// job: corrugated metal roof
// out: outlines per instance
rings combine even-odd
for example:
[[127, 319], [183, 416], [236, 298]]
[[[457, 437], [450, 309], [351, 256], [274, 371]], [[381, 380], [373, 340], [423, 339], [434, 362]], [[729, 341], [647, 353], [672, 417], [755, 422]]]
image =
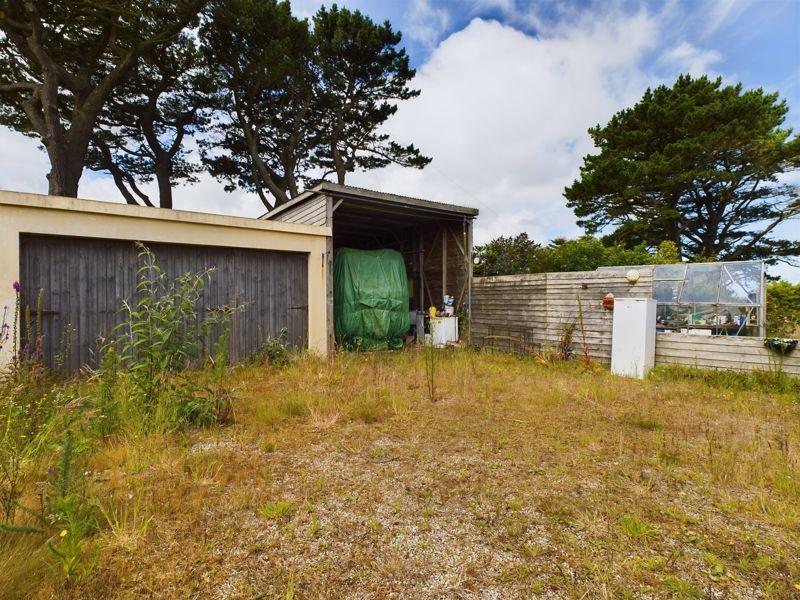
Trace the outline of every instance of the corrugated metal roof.
[[410, 208], [421, 208], [444, 213], [458, 214], [470, 217], [478, 216], [478, 209], [413, 197], [394, 194], [353, 186], [343, 185], [327, 182], [323, 182], [306, 191], [289, 202], [261, 216], [262, 219], [270, 219], [286, 210], [321, 194], [326, 194], [338, 198], [347, 198], [357, 200], [364, 200], [395, 205], [406, 206]]

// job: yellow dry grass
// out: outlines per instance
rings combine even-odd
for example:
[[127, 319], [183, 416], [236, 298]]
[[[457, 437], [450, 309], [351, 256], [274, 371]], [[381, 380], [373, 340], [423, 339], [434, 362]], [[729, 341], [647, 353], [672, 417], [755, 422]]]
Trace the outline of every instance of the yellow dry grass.
[[428, 401], [423, 356], [413, 351], [364, 355], [341, 354], [329, 361], [300, 358], [285, 368], [250, 366], [235, 370], [235, 424], [222, 428], [113, 440], [91, 456], [91, 492], [109, 516], [98, 535], [100, 558], [90, 577], [67, 588], [43, 563], [47, 556], [26, 546], [1, 556], [0, 597], [73, 598], [426, 598], [797, 597], [800, 590], [800, 402], [795, 392], [744, 391], [661, 373], [643, 382], [613, 377], [603, 369], [582, 369], [579, 364], [545, 365], [515, 357], [458, 351], [438, 353], [438, 401]]

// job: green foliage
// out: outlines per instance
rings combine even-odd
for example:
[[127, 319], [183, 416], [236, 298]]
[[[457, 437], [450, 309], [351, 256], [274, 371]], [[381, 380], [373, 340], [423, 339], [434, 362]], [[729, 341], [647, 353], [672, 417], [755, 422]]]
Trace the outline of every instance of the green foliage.
[[334, 173], [339, 184], [343, 184], [347, 173], [384, 167], [392, 163], [415, 168], [423, 168], [431, 161], [412, 144], [403, 147], [381, 131], [385, 123], [397, 110], [399, 101], [419, 96], [419, 92], [407, 86], [416, 73], [409, 65], [409, 57], [400, 46], [401, 34], [393, 30], [389, 21], [378, 24], [357, 10], [351, 11], [333, 4], [330, 8], [322, 7], [313, 18], [313, 31], [315, 46], [315, 64], [320, 74], [319, 100], [322, 118], [314, 164], [326, 173]]
[[648, 522], [637, 515], [625, 513], [619, 517], [619, 523], [624, 533], [630, 537], [641, 538], [653, 537], [657, 533], [654, 527]]
[[76, 440], [72, 430], [68, 424], [62, 435], [62, 440], [58, 449], [59, 463], [49, 469], [45, 491], [41, 496], [41, 509], [37, 510], [19, 505], [25, 514], [34, 521], [35, 526], [7, 524], [0, 526], [0, 530], [8, 533], [43, 534], [47, 537], [44, 543], [67, 583], [81, 579], [90, 573], [96, 563], [98, 555], [98, 545], [89, 543], [89, 539], [97, 529], [96, 507], [86, 496], [84, 472], [77, 460], [78, 452], [86, 447], [86, 439]]
[[109, 99], [136, 68], [142, 56], [157, 47], [170, 44], [185, 27], [191, 24], [208, 0], [190, 0], [179, 2], [143, 0], [129, 0], [125, 2], [30, 2], [23, 0], [3, 0], [0, 9], [0, 124], [40, 140], [50, 158], [49, 194], [76, 196], [85, 158], [97, 119]]
[[626, 248], [620, 245], [606, 245], [600, 240], [587, 235], [578, 239], [572, 240], [556, 239], [542, 252], [541, 267], [543, 272], [580, 271], [590, 271], [602, 266], [649, 264], [653, 260], [650, 254], [642, 245], [632, 249]]
[[751, 390], [756, 392], [771, 393], [777, 392], [800, 395], [800, 379], [787, 374], [779, 369], [777, 364], [775, 369], [759, 371], [739, 372], [711, 369], [704, 369], [680, 365], [658, 366], [654, 368], [649, 376], [666, 383], [684, 380], [698, 380], [712, 387], [731, 390]]
[[474, 253], [478, 260], [474, 267], [474, 276], [489, 276], [513, 274], [523, 274], [540, 272], [540, 260], [541, 246], [529, 238], [527, 233], [523, 232], [515, 236], [501, 236], [483, 245], [479, 245], [474, 248]]
[[557, 239], [547, 246], [543, 247], [529, 239], [524, 232], [514, 237], [501, 237], [481, 246], [476, 246], [475, 253], [478, 261], [474, 268], [474, 274], [478, 276], [575, 271], [591, 271], [603, 266], [652, 264], [657, 261], [670, 259], [674, 256], [667, 245], [653, 255], [643, 246], [638, 246], [632, 249], [619, 245], [608, 245], [607, 241], [590, 236], [585, 236], [574, 240]]
[[800, 284], [794, 284], [784, 281], [770, 282], [766, 289], [767, 297], [766, 322], [768, 337], [781, 337], [788, 338], [800, 336]]
[[314, 91], [318, 76], [312, 66], [313, 44], [307, 22], [296, 19], [292, 14], [289, 3], [272, 0], [221, 0], [211, 3], [210, 18], [201, 29], [201, 41], [214, 79], [219, 82], [218, 108], [222, 117], [208, 139], [203, 142], [203, 159], [212, 175], [225, 182], [227, 192], [241, 187], [257, 192], [266, 207], [285, 202], [300, 192], [299, 176], [311, 167], [309, 163], [316, 142], [315, 131], [319, 124]]
[[120, 392], [119, 388], [120, 376], [120, 358], [114, 347], [110, 345], [103, 354], [101, 368], [95, 375], [97, 382], [96, 405], [97, 417], [95, 422], [100, 434], [103, 438], [107, 437], [118, 429], [120, 425]]
[[118, 189], [129, 204], [141, 203], [150, 206], [155, 203], [138, 186], [155, 178], [159, 189], [158, 205], [162, 208], [172, 208], [172, 186], [179, 182], [195, 183], [202, 166], [192, 160], [184, 142], [186, 137], [201, 132], [208, 123], [215, 83], [202, 70], [202, 55], [193, 36], [182, 32], [173, 43], [159, 46], [144, 54], [140, 65], [109, 100], [95, 128], [86, 162], [89, 169], [111, 173]]
[[670, 240], [665, 240], [660, 243], [656, 252], [653, 256], [652, 261], [653, 264], [673, 264], [680, 263], [681, 261], [680, 253], [676, 244]]
[[[114, 344], [124, 371], [129, 399], [128, 410], [137, 414], [135, 420], [146, 428], [162, 429], [185, 423], [208, 425], [216, 420], [220, 398], [189, 368], [199, 366], [215, 351], [221, 362], [227, 363], [227, 356], [223, 348], [227, 342], [227, 326], [234, 307], [225, 307], [206, 315], [199, 315], [198, 307], [203, 290], [213, 271], [188, 273], [171, 280], [159, 266], [153, 254], [145, 247], [140, 245], [141, 266], [139, 270], [135, 303], [124, 303], [124, 322], [117, 327]], [[219, 384], [221, 375], [212, 368], [212, 383]]]
[[257, 363], [266, 363], [275, 366], [285, 366], [291, 361], [291, 350], [287, 341], [288, 333], [287, 328], [283, 328], [280, 332], [278, 336], [269, 336], [262, 342], [261, 347], [251, 358], [252, 362]]
[[88, 539], [97, 529], [96, 507], [87, 498], [85, 490], [85, 480], [79, 465], [75, 461], [75, 442], [72, 431], [68, 429], [65, 433], [61, 451], [61, 460], [49, 483], [49, 492], [45, 497], [45, 513], [43, 521], [54, 533], [47, 542], [47, 546], [60, 568], [66, 581], [81, 579], [90, 573], [97, 561], [98, 547], [89, 543]]
[[307, 182], [333, 174], [341, 184], [349, 172], [383, 167], [391, 163], [422, 169], [429, 161], [412, 145], [402, 146], [380, 131], [385, 123], [397, 111], [397, 102], [419, 94], [406, 86], [414, 74], [404, 49], [398, 47], [402, 37], [387, 23], [377, 24], [360, 12], [334, 6], [320, 9], [313, 19], [313, 26], [292, 16], [289, 3], [275, 0], [219, 0], [211, 3], [210, 17], [201, 31], [201, 40], [215, 79], [221, 87], [217, 105], [223, 116], [211, 137], [203, 145], [203, 158], [213, 176], [225, 182], [228, 192], [240, 186], [256, 192], [268, 209], [284, 203], [299, 193], [301, 179]]
[[276, 501], [274, 502], [268, 502], [258, 509], [258, 513], [268, 519], [273, 520], [283, 519], [292, 515], [297, 508], [291, 503], [287, 501]]
[[[0, 508], [7, 523], [13, 520], [17, 501], [21, 493], [21, 484], [27, 469], [39, 451], [46, 443], [50, 435], [50, 420], [59, 401], [53, 378], [41, 361], [41, 314], [42, 296], [40, 292], [36, 319], [32, 319], [29, 311], [22, 326], [25, 331], [25, 342], [14, 355], [11, 365], [0, 374]], [[5, 332], [11, 330], [15, 341], [20, 317], [20, 303], [18, 286], [15, 286], [16, 296], [13, 325], [3, 324]]]
[[779, 182], [780, 175], [800, 167], [800, 137], [781, 127], [788, 111], [787, 103], [761, 89], [743, 91], [741, 84], [723, 87], [721, 79], [681, 75], [673, 86], [648, 89], [637, 104], [614, 115], [608, 123], [588, 130], [599, 152], [585, 157], [580, 176], [564, 193], [579, 222], [591, 234], [614, 227], [611, 240], [629, 247], [644, 244], [651, 248], [666, 240], [673, 241], [682, 257], [703, 257], [708, 260], [738, 260], [799, 255], [800, 243], [771, 237], [775, 226], [800, 212], [796, 187]]

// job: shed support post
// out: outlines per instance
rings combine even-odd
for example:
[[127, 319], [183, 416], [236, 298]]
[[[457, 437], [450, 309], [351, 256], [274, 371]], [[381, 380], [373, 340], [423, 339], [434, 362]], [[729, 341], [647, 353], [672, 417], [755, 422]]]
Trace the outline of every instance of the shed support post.
[[[326, 282], [326, 309], [327, 331], [327, 348], [328, 356], [332, 356], [335, 349], [334, 315], [333, 266], [333, 236], [326, 238], [326, 249], [324, 263]], [[332, 198], [329, 195], [326, 199], [326, 225], [333, 228], [333, 213], [336, 207], [343, 201], [340, 200], [334, 207]]]
[[[465, 260], [467, 288], [467, 317], [470, 325], [469, 329], [471, 333], [472, 315], [471, 317], [472, 299], [473, 269], [472, 266], [473, 244], [473, 219], [465, 219], [466, 231], [466, 260]], [[468, 342], [471, 343], [471, 338]]]
[[419, 310], [424, 311], [425, 307], [424, 294], [425, 290], [424, 271], [424, 260], [423, 237], [422, 231], [420, 230], [418, 238], [419, 264], [418, 263], [420, 280], [419, 291]]
[[443, 225], [441, 231], [442, 257], [442, 302], [444, 302], [444, 298], [447, 294], [447, 226]]

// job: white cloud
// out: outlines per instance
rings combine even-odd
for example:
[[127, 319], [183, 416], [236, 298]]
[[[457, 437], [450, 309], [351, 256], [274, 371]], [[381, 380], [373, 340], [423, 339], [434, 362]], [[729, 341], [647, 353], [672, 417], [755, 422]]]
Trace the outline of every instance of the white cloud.
[[722, 56], [718, 51], [711, 49], [706, 50], [698, 48], [686, 41], [682, 42], [663, 53], [660, 58], [661, 62], [677, 71], [690, 74], [695, 77], [706, 74], [713, 74], [711, 66], [721, 60]]
[[434, 8], [428, 0], [412, 0], [406, 15], [407, 24], [405, 28], [407, 37], [419, 42], [428, 49], [435, 47], [450, 23], [450, 15], [445, 7]]
[[527, 231], [537, 240], [579, 233], [572, 213], [566, 206], [561, 192], [575, 177], [583, 156], [593, 150], [586, 129], [609, 118], [617, 110], [638, 98], [648, 81], [640, 66], [645, 53], [652, 47], [657, 34], [655, 21], [644, 12], [633, 15], [585, 19], [545, 37], [533, 37], [497, 22], [475, 19], [463, 30], [444, 40], [420, 69], [413, 85], [423, 91], [420, 97], [403, 105], [390, 125], [391, 134], [403, 141], [412, 141], [435, 159], [423, 172], [394, 168], [352, 177], [354, 183], [456, 203], [475, 205], [481, 210], [475, 238], [479, 242], [498, 235]]
[[712, 0], [706, 19], [705, 35], [710, 36], [726, 24], [735, 21], [749, 6], [753, 0]]
[[[439, 43], [419, 70], [412, 86], [422, 90], [422, 96], [402, 104], [387, 129], [398, 141], [416, 144], [435, 159], [424, 171], [391, 167], [375, 172], [350, 176], [348, 183], [443, 201], [474, 206], [482, 210], [476, 225], [476, 243], [526, 230], [538, 242], [581, 233], [561, 193], [575, 179], [584, 156], [594, 150], [586, 129], [607, 120], [614, 112], [637, 101], [646, 87], [672, 81], [679, 71], [710, 68], [720, 57], [716, 52], [681, 42], [683, 35], [674, 28], [672, 3], [656, 12], [608, 9], [579, 12], [563, 19], [550, 20], [533, 36], [497, 22], [477, 19]], [[0, 150], [4, 161], [0, 170], [0, 188], [46, 192], [47, 157], [36, 149], [36, 142], [0, 128]], [[175, 208], [251, 216], [264, 212], [255, 194], [223, 192], [222, 185], [205, 175], [197, 185], [175, 189]], [[86, 172], [79, 188], [82, 197], [122, 201], [109, 178]], [[491, 4], [502, 11], [517, 10], [511, 0], [472, 0], [475, 6]], [[780, 272], [792, 280], [800, 280], [800, 269], [782, 268]], [[781, 230], [784, 236], [797, 238], [797, 222]], [[436, 3], [416, 2], [422, 14]], [[431, 25], [432, 31], [446, 27], [441, 17]], [[420, 38], [438, 42], [436, 35], [419, 32]], [[540, 18], [527, 13], [528, 24]], [[307, 0], [306, 9], [315, 2]]]

